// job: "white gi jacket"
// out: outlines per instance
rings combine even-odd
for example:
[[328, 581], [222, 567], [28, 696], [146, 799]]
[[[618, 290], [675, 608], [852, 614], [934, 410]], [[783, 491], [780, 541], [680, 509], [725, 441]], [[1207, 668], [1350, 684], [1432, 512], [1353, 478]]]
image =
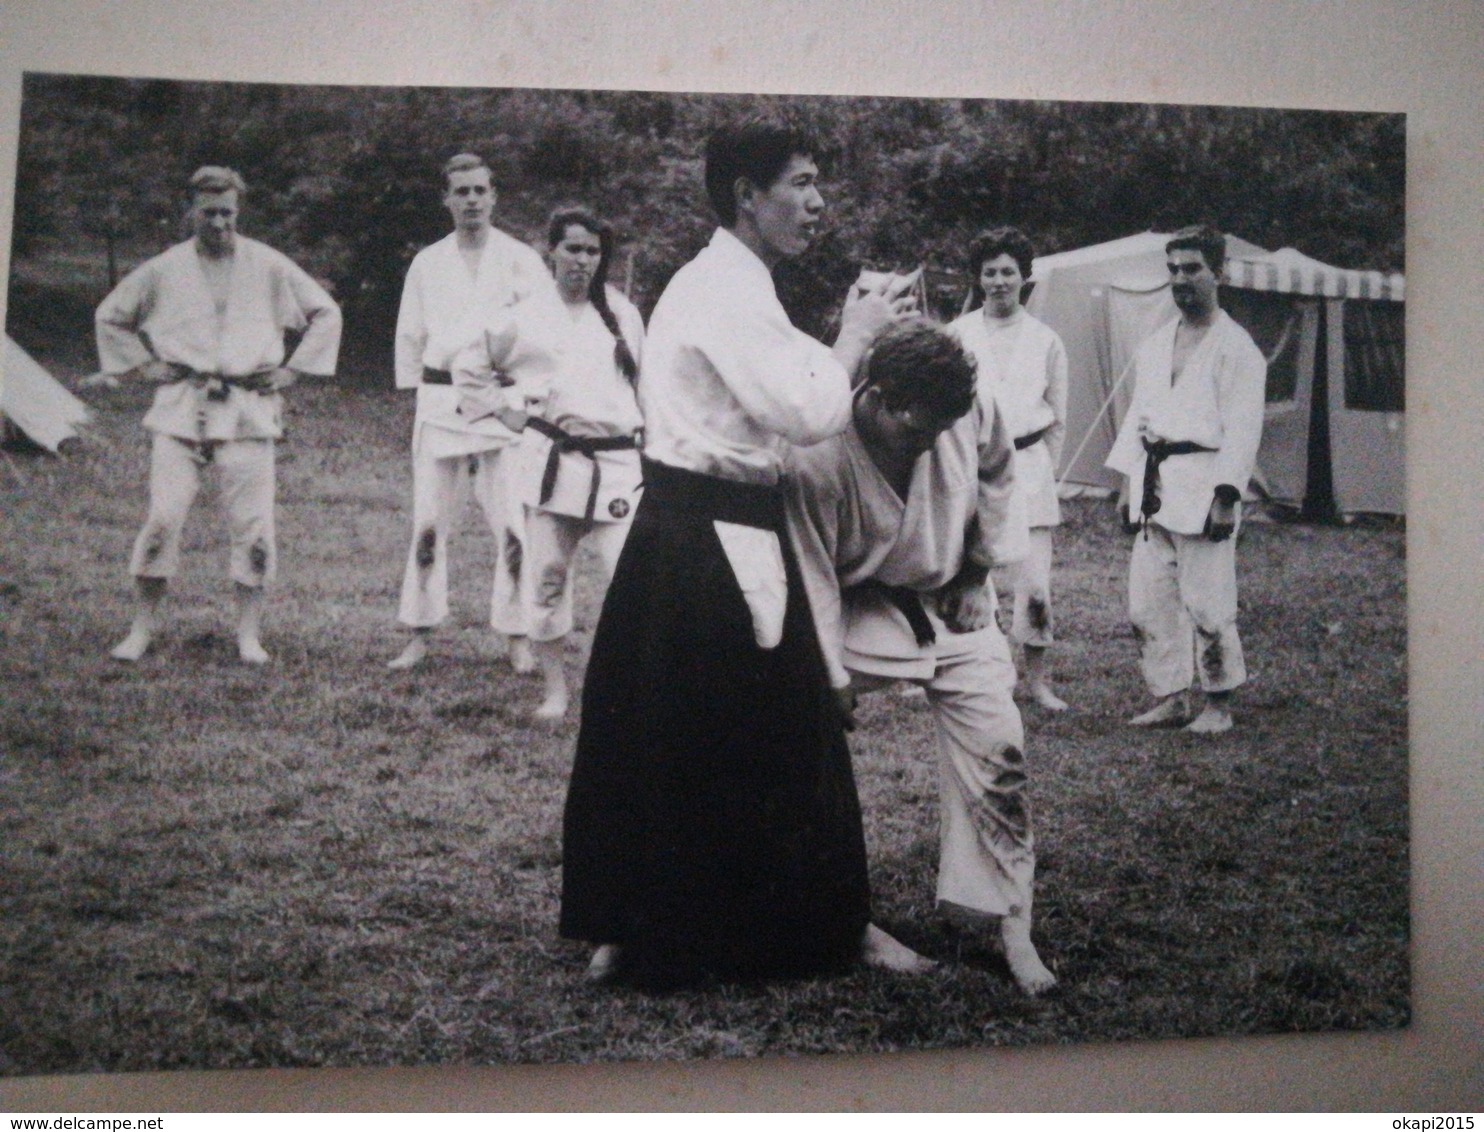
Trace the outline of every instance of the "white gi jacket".
[[[779, 301], [768, 266], [728, 230], [718, 229], [705, 249], [672, 278], [653, 313], [638, 393], [644, 419], [646, 456], [661, 463], [723, 479], [766, 485], [778, 483], [786, 443], [809, 446], [846, 429], [851, 411], [850, 377], [828, 348], [793, 326]], [[781, 549], [774, 532], [717, 521], [715, 529], [752, 614], [757, 643], [771, 648], [780, 640], [787, 593]]]
[[854, 428], [819, 445], [791, 452], [785, 478], [790, 526], [832, 686], [849, 684], [848, 666], [908, 678], [932, 678], [935, 663], [932, 651], [919, 645], [904, 614], [883, 600], [842, 600], [842, 591], [870, 580], [918, 591], [934, 625], [942, 632], [934, 595], [958, 574], [966, 560], [989, 569], [1021, 559], [1026, 552], [1027, 528], [1016, 509], [1013, 450], [1006, 428], [992, 401], [977, 400], [972, 410], [943, 433], [915, 465], [907, 498], [901, 499], [876, 466]]
[[[227, 302], [218, 310], [193, 240], [184, 241], [140, 265], [116, 286], [96, 310], [95, 323], [101, 370], [107, 373], [125, 373], [156, 357], [202, 373], [242, 378], [284, 365], [302, 373], [326, 377], [334, 373], [341, 329], [340, 309], [324, 289], [282, 253], [238, 233], [234, 238]], [[282, 435], [282, 397], [227, 385], [224, 397], [209, 397], [206, 389], [187, 380], [159, 386], [142, 424], [151, 431], [191, 441], [275, 439]], [[284, 335], [288, 331], [304, 333], [297, 347], [285, 364]]]
[[474, 423], [458, 412], [460, 393], [452, 386], [423, 384], [423, 367], [452, 372], [456, 355], [475, 341], [493, 314], [541, 291], [555, 296], [555, 284], [541, 256], [531, 247], [497, 229], [491, 228], [472, 277], [453, 233], [421, 250], [413, 259], [404, 283], [395, 340], [395, 374], [397, 387], [418, 389], [413, 444], [415, 452], [430, 444], [438, 456], [450, 457], [501, 448], [514, 441], [514, 435], [492, 416]]
[[1133, 361], [1135, 384], [1132, 400], [1105, 465], [1129, 477], [1130, 514], [1136, 517], [1143, 491], [1146, 453], [1138, 432], [1141, 419], [1158, 439], [1173, 442], [1190, 442], [1215, 450], [1167, 457], [1159, 468], [1160, 507], [1153, 520], [1172, 533], [1194, 535], [1203, 533], [1216, 486], [1227, 483], [1244, 493], [1252, 476], [1261, 439], [1265, 402], [1266, 360], [1248, 333], [1224, 311], [1217, 311], [1216, 320], [1189, 358], [1178, 380], [1172, 381], [1173, 350], [1178, 318], [1155, 331], [1139, 346]]
[[1015, 480], [1023, 498], [1030, 527], [1056, 526], [1061, 520], [1055, 473], [1066, 431], [1068, 366], [1064, 345], [1055, 331], [1021, 309], [1005, 322], [988, 321], [981, 307], [954, 320], [946, 329], [956, 336], [977, 365], [979, 396], [995, 398], [1011, 437], [1017, 440], [1045, 430], [1041, 440], [1015, 452]]
[[[567, 307], [567, 334], [563, 355], [544, 402], [532, 406], [536, 415], [570, 435], [580, 437], [634, 437], [643, 426], [634, 387], [615, 363], [615, 340], [592, 303], [585, 303], [574, 313]], [[639, 455], [634, 449], [597, 452], [591, 457], [578, 452], [561, 453], [552, 498], [544, 505], [539, 504], [539, 490], [553, 440], [529, 426], [521, 439], [519, 482], [522, 501], [558, 514], [584, 516], [587, 506], [594, 460], [600, 465], [600, 487], [593, 515], [601, 522], [626, 516], [636, 501], [641, 477]], [[644, 322], [637, 308], [615, 288], [606, 287], [606, 297], [621, 334], [636, 362], [643, 361]], [[621, 498], [626, 502], [615, 510], [613, 503]]]

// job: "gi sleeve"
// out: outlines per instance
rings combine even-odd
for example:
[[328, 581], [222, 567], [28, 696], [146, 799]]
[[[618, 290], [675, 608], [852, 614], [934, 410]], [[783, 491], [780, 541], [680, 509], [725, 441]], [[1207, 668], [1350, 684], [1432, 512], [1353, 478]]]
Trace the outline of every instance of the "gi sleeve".
[[153, 307], [158, 285], [154, 266], [147, 262], [121, 280], [95, 311], [95, 329], [100, 368], [104, 373], [122, 374], [148, 362], [155, 356], [141, 330]]
[[423, 272], [420, 260], [415, 258], [409, 268], [402, 291], [394, 341], [394, 370], [396, 389], [417, 388], [422, 382], [423, 357], [429, 335], [423, 291]]
[[316, 376], [332, 376], [335, 370], [342, 327], [342, 317], [339, 307], [327, 291], [301, 268], [285, 257], [282, 262], [282, 275], [286, 301], [280, 315], [281, 324], [287, 329], [302, 332], [302, 338], [285, 365], [298, 372]]
[[536, 287], [524, 299], [494, 311], [477, 339], [456, 353], [452, 365], [453, 384], [461, 391], [461, 412], [472, 421], [506, 410], [528, 414], [544, 403], [564, 349], [565, 336], [571, 327], [553, 283], [549, 288]]
[[1265, 407], [1266, 361], [1261, 352], [1244, 334], [1223, 354], [1216, 384], [1216, 393], [1222, 425], [1222, 443], [1214, 462], [1215, 485], [1230, 484], [1240, 493], [1245, 492], [1254, 469], [1260, 444]]
[[991, 398], [987, 404], [977, 400], [974, 412], [980, 416], [978, 450], [977, 491], [975, 517], [965, 547], [965, 557], [982, 567], [991, 568], [1024, 559], [1029, 550], [1028, 517], [1022, 493], [1016, 490], [1014, 475], [1014, 446], [997, 405]]
[[848, 374], [827, 347], [795, 328], [777, 302], [765, 305], [743, 301], [732, 318], [711, 318], [696, 330], [696, 346], [750, 418], [794, 444], [809, 446], [844, 431], [850, 420], [851, 394]]
[[1054, 415], [1054, 420], [1044, 437], [1051, 459], [1053, 472], [1058, 468], [1066, 434], [1068, 391], [1068, 363], [1065, 348], [1059, 336], [1053, 335], [1047, 359], [1047, 382], [1045, 398]]
[[834, 486], [813, 474], [807, 461], [790, 458], [782, 477], [787, 511], [787, 527], [794, 546], [811, 612], [832, 688], [844, 688], [851, 682], [843, 660], [845, 634], [842, 596], [836, 568], [839, 534], [841, 502]]

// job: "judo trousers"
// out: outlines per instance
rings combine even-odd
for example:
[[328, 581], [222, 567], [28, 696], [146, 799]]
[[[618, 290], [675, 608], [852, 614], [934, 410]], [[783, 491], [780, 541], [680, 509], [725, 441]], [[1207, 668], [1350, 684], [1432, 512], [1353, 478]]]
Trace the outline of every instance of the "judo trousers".
[[1162, 698], [1190, 688], [1198, 675], [1202, 690], [1212, 692], [1232, 690], [1246, 681], [1246, 669], [1236, 622], [1238, 609], [1235, 565], [1236, 537], [1214, 542], [1204, 536], [1172, 533], [1151, 522], [1144, 533], [1136, 534], [1130, 562], [1129, 585], [1130, 617], [1140, 644], [1142, 671], [1152, 695]]
[[514, 449], [496, 449], [474, 454], [440, 457], [417, 452], [413, 462], [413, 535], [405, 566], [398, 617], [402, 624], [425, 629], [441, 624], [448, 616], [449, 545], [451, 532], [472, 491], [490, 527], [496, 547], [496, 563], [492, 590], [490, 624], [498, 632], [517, 635], [526, 632], [519, 596], [519, 578], [524, 550], [524, 513], [511, 481]]
[[[924, 648], [935, 656], [932, 678], [912, 680], [925, 688], [935, 724], [940, 806], [940, 851], [936, 898], [946, 911], [998, 916], [1030, 914], [1035, 863], [1031, 810], [1028, 798], [1023, 722], [1012, 696], [1016, 676], [1007, 641], [996, 626], [959, 636], [937, 623], [938, 641]], [[854, 682], [861, 693], [892, 684], [895, 679], [850, 665]]]
[[[845, 735], [833, 705], [797, 564], [783, 529], [782, 497], [776, 490], [726, 481], [645, 462], [645, 489], [599, 619], [583, 695], [581, 727], [564, 816], [562, 936], [623, 947], [625, 978], [641, 987], [660, 991], [716, 978], [729, 982], [801, 977], [843, 969], [857, 957], [869, 914], [869, 887], [861, 816]], [[712, 524], [717, 520], [773, 529], [781, 536], [788, 587], [782, 641], [770, 650], [756, 645], [752, 617]]]
[[997, 588], [1011, 591], [1011, 625], [1008, 635], [1011, 641], [1021, 645], [1048, 647], [1054, 642], [1054, 631], [1050, 581], [1053, 555], [1052, 527], [1031, 527], [1029, 531], [1028, 552], [1023, 560], [995, 571]]
[[275, 441], [266, 438], [192, 444], [162, 433], [155, 433], [152, 440], [148, 516], [134, 543], [129, 569], [135, 577], [169, 579], [178, 573], [183, 527], [200, 487], [202, 470], [211, 465], [217, 469], [220, 499], [226, 515], [230, 542], [230, 575], [234, 582], [253, 588], [265, 586], [276, 574], [275, 489]]
[[586, 520], [580, 517], [553, 513], [527, 506], [526, 511], [526, 541], [520, 581], [520, 591], [524, 620], [531, 640], [541, 642], [560, 640], [573, 629], [573, 592], [577, 550], [583, 542], [595, 551], [600, 561], [604, 587], [611, 579], [630, 527], [629, 519], [607, 522]]

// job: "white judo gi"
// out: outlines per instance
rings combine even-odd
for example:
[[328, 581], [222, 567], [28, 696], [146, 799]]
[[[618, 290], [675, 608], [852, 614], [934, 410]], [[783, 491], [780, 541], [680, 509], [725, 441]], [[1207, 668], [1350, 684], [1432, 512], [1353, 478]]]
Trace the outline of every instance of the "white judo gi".
[[[239, 234], [234, 237], [225, 294], [214, 296], [193, 240], [188, 240], [145, 262], [122, 280], [96, 310], [95, 323], [101, 370], [120, 375], [158, 358], [190, 375], [158, 387], [142, 425], [152, 433], [149, 515], [134, 544], [129, 570], [137, 577], [170, 578], [178, 571], [181, 533], [199, 486], [202, 467], [216, 465], [230, 534], [230, 577], [244, 586], [261, 587], [276, 574], [274, 442], [283, 435], [281, 396], [231, 383], [286, 365], [299, 373], [328, 377], [334, 371], [341, 329], [340, 311], [327, 292], [281, 252]], [[284, 333], [303, 334], [295, 350], [285, 363]]]
[[[944, 905], [997, 916], [1029, 914], [1035, 861], [1030, 807], [1025, 794], [1024, 727], [1011, 695], [1016, 677], [1007, 642], [992, 619], [984, 629], [961, 634], [950, 631], [937, 611], [937, 594], [968, 561], [988, 568], [1018, 560], [1025, 548], [1026, 528], [1016, 515], [1012, 443], [991, 402], [976, 401], [973, 410], [940, 435], [915, 466], [906, 500], [899, 497], [873, 462], [854, 428], [821, 444], [791, 452], [787, 474], [789, 520], [832, 685], [873, 688], [889, 680], [909, 680], [925, 687], [936, 723], [940, 784], [940, 859], [936, 898]], [[880, 586], [900, 587], [919, 602], [936, 639], [923, 644], [903, 610]]]
[[1188, 689], [1198, 677], [1204, 692], [1233, 690], [1247, 679], [1237, 627], [1236, 535], [1216, 543], [1203, 534], [1216, 487], [1225, 483], [1243, 493], [1253, 473], [1262, 433], [1267, 362], [1249, 334], [1224, 312], [1217, 312], [1215, 321], [1190, 356], [1178, 377], [1172, 380], [1172, 360], [1178, 319], [1155, 331], [1139, 346], [1134, 359], [1135, 392], [1106, 465], [1128, 477], [1130, 515], [1137, 518], [1145, 491], [1147, 452], [1140, 435], [1141, 420], [1148, 434], [1166, 442], [1191, 444], [1207, 450], [1167, 456], [1157, 470], [1158, 506], [1135, 537], [1129, 572], [1130, 617], [1140, 641], [1142, 670], [1152, 694], [1162, 698]]
[[452, 233], [416, 254], [404, 282], [395, 340], [396, 387], [418, 389], [413, 438], [413, 533], [405, 567], [398, 616], [401, 623], [422, 628], [437, 625], [448, 617], [448, 544], [453, 525], [472, 490], [495, 538], [496, 560], [491, 601], [491, 626], [501, 633], [517, 635], [525, 633], [518, 592], [518, 574], [523, 548], [523, 512], [511, 479], [512, 465], [503, 457], [520, 436], [491, 415], [474, 422], [460, 411], [460, 392], [450, 383], [455, 354], [477, 340], [492, 315], [538, 293], [555, 297], [555, 285], [539, 253], [498, 229], [491, 228], [473, 274]]
[[[528, 424], [516, 456], [518, 492], [525, 506], [526, 551], [519, 585], [529, 637], [536, 642], [561, 639], [572, 629], [572, 569], [578, 545], [585, 542], [599, 554], [605, 582], [611, 578], [638, 503], [641, 479], [638, 445], [643, 425], [634, 387], [615, 363], [615, 339], [590, 301], [568, 314], [563, 355], [544, 401], [534, 407], [542, 425]], [[624, 340], [637, 363], [642, 357], [644, 326], [641, 314], [622, 294], [609, 286], [605, 296]], [[583, 451], [584, 441], [620, 442], [634, 441], [630, 447]], [[572, 438], [558, 443], [549, 432]]]
[[995, 399], [1015, 446], [1015, 479], [1030, 530], [1026, 556], [1021, 562], [1000, 572], [1013, 591], [1011, 638], [1018, 643], [1045, 648], [1055, 640], [1050, 580], [1053, 550], [1052, 530], [1061, 520], [1055, 473], [1066, 431], [1068, 366], [1065, 348], [1056, 332], [1021, 309], [1004, 321], [987, 318], [983, 307], [961, 316], [947, 327], [976, 362], [979, 396]]

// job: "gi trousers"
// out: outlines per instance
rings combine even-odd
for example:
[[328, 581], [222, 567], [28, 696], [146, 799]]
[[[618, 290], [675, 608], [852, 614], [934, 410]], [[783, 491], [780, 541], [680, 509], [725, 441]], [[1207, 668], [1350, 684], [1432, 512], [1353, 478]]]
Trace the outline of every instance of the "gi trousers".
[[135, 541], [128, 569], [135, 577], [169, 579], [179, 571], [181, 539], [186, 518], [200, 488], [202, 468], [217, 467], [219, 494], [226, 515], [230, 542], [230, 578], [241, 585], [258, 588], [272, 580], [276, 573], [275, 490], [275, 442], [268, 438], [194, 443], [161, 433], [152, 434], [148, 516]]
[[546, 511], [528, 506], [526, 510], [526, 548], [520, 580], [520, 591], [524, 617], [530, 639], [540, 642], [560, 640], [573, 629], [573, 609], [574, 569], [579, 545], [585, 543], [596, 551], [601, 562], [603, 585], [605, 589], [612, 578], [632, 521], [632, 513], [622, 520], [600, 521]]
[[413, 535], [406, 560], [398, 616], [400, 623], [413, 627], [430, 629], [448, 618], [448, 554], [452, 528], [473, 493], [495, 539], [496, 561], [491, 595], [490, 624], [498, 632], [514, 635], [525, 634], [525, 625], [519, 597], [519, 579], [524, 553], [524, 513], [513, 484], [513, 448], [450, 456], [436, 456], [415, 450], [413, 461]]
[[[938, 641], [920, 649], [933, 657], [932, 676], [907, 679], [925, 688], [935, 724], [940, 804], [940, 851], [936, 899], [949, 909], [998, 916], [1030, 914], [1035, 863], [1031, 811], [1026, 792], [1023, 722], [1011, 695], [1017, 678], [1006, 639], [995, 625], [967, 634], [950, 633], [932, 613]], [[847, 651], [846, 661], [858, 690], [869, 691], [894, 682], [889, 670]]]
[[1009, 589], [1012, 594], [1012, 615], [1009, 636], [1014, 643], [1048, 648], [1054, 641], [1050, 580], [1053, 554], [1052, 526], [1030, 527], [1027, 554], [1022, 561], [995, 571], [995, 584], [1002, 589]]
[[1139, 641], [1143, 674], [1153, 696], [1161, 698], [1189, 689], [1198, 677], [1203, 692], [1231, 691], [1246, 681], [1245, 663], [1236, 624], [1238, 608], [1235, 566], [1236, 537], [1213, 543], [1207, 536], [1172, 533], [1152, 521], [1135, 539], [1130, 560], [1129, 587], [1130, 617]]

